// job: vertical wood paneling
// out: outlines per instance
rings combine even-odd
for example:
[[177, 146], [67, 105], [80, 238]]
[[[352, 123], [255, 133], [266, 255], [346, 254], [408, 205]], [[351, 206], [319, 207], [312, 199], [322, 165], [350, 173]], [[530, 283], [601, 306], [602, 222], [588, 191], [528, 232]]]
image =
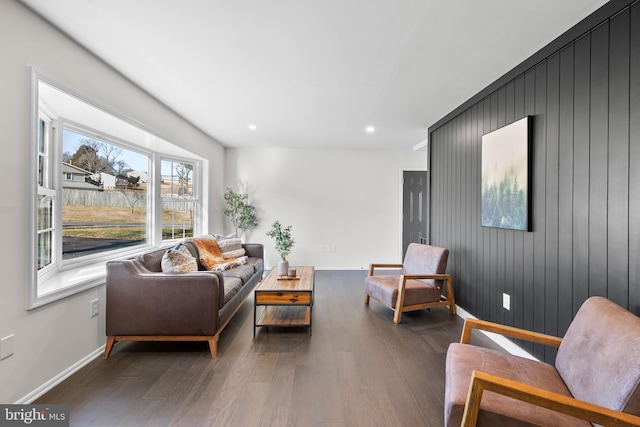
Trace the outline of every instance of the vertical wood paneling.
[[[510, 230], [506, 231], [505, 240], [505, 260], [504, 291], [513, 298], [514, 292], [514, 238], [515, 234], [523, 234], [521, 233]], [[515, 83], [512, 81], [505, 86], [505, 123], [512, 123], [515, 119]], [[513, 307], [509, 310], [502, 310], [504, 314], [504, 318], [503, 323], [509, 325], [513, 325]]]
[[630, 261], [629, 266], [629, 308], [636, 313], [640, 312], [640, 262], [636, 261], [640, 259], [640, 145], [640, 97], [640, 4], [636, 3], [630, 10], [630, 111], [629, 115], [630, 121], [630, 142], [629, 161], [631, 166], [629, 172], [629, 257]]
[[[523, 327], [524, 295], [523, 283], [524, 277], [524, 235], [529, 233], [518, 232], [514, 234], [514, 276], [513, 283], [512, 306], [513, 325], [517, 327]], [[521, 118], [525, 116], [525, 100], [524, 95], [525, 79], [523, 74], [515, 79], [514, 86], [514, 120]]]
[[[524, 233], [524, 254], [523, 261], [524, 265], [523, 274], [523, 300], [524, 304], [523, 311], [523, 328], [530, 330], [534, 330], [534, 314], [533, 310], [534, 300], [534, 288], [536, 285], [534, 281], [534, 237], [536, 230], [536, 218], [532, 216], [532, 233]], [[535, 115], [535, 73], [533, 69], [525, 73], [524, 116], [534, 116], [534, 124], [538, 119]], [[533, 352], [533, 345], [526, 341], [523, 346], [526, 351]], [[533, 193], [538, 185], [535, 181], [531, 183], [529, 190]]]
[[[464, 198], [465, 205], [464, 214], [464, 220], [465, 224], [464, 231], [465, 242], [463, 247], [465, 250], [463, 251], [464, 279], [465, 286], [468, 290], [472, 285], [471, 275], [472, 263], [472, 252], [465, 249], [473, 246], [473, 217], [472, 215], [473, 201], [465, 191]], [[464, 154], [465, 158], [464, 167], [465, 172], [464, 189], [470, 189], [474, 184], [472, 174], [472, 127], [473, 119], [472, 108], [466, 111], [465, 135]], [[471, 289], [471, 295], [475, 291]]]
[[629, 198], [629, 59], [629, 10], [626, 10], [612, 18], [610, 27], [609, 54], [609, 118], [608, 187], [608, 219], [607, 278], [608, 282], [607, 293], [608, 298], [623, 306], [628, 306], [628, 267], [629, 263], [628, 252], [629, 233], [628, 220]]
[[573, 172], [574, 128], [573, 112], [574, 102], [574, 45], [570, 45], [560, 52], [559, 87], [559, 154], [558, 201], [558, 307], [558, 322], [557, 333], [563, 337], [573, 317], [573, 201]]
[[[461, 281], [456, 286], [457, 299], [463, 307], [478, 317], [529, 329], [562, 336], [582, 303], [591, 295], [605, 296], [636, 313], [640, 313], [640, 216], [640, 3], [636, 3], [581, 36], [513, 80], [509, 81], [456, 117], [430, 130], [432, 163], [432, 243], [452, 247], [455, 254], [451, 273]], [[526, 116], [534, 116], [532, 168], [532, 232], [501, 230], [481, 226], [481, 139], [483, 134]], [[552, 363], [556, 352], [521, 342], [524, 349]], [[512, 311], [502, 309], [502, 291], [512, 296]]]
[[471, 207], [471, 244], [469, 247], [469, 253], [471, 257], [471, 274], [469, 278], [470, 281], [468, 291], [472, 295], [473, 303], [468, 306], [476, 308], [478, 299], [478, 293], [481, 292], [480, 277], [478, 273], [479, 267], [478, 256], [480, 252], [478, 249], [478, 233], [480, 229], [480, 188], [481, 184], [477, 177], [481, 175], [479, 173], [480, 161], [480, 144], [478, 144], [478, 103], [471, 108], [471, 174], [469, 178], [470, 183], [469, 188], [472, 194], [470, 198], [472, 202]]
[[[545, 197], [545, 277], [544, 332], [556, 336], [558, 332], [558, 275], [559, 213], [559, 103], [560, 89], [559, 85], [560, 67], [560, 59], [559, 54], [554, 54], [547, 59], [546, 80], [546, 132]], [[556, 349], [551, 347], [544, 347], [546, 361], [555, 358]]]
[[589, 295], [606, 296], [607, 284], [607, 206], [608, 148], [608, 87], [609, 83], [608, 74], [609, 52], [608, 45], [609, 24], [606, 22], [592, 31], [591, 56], [590, 141], [589, 211]]
[[[533, 315], [534, 321], [533, 330], [541, 332], [545, 330], [545, 305], [546, 253], [545, 249], [546, 241], [546, 199], [545, 195], [546, 187], [546, 146], [547, 102], [547, 89], [546, 85], [547, 75], [547, 64], [545, 60], [535, 67], [535, 116], [534, 125], [533, 174], [534, 188], [533, 192], [534, 240], [534, 278], [533, 301]], [[534, 345], [533, 355], [541, 359], [544, 357], [544, 347], [540, 345]]]
[[[480, 306], [484, 292], [485, 294], [483, 277], [484, 273], [483, 254], [482, 250], [483, 246], [483, 239], [484, 229], [480, 226], [481, 210], [481, 190], [476, 188], [475, 193], [476, 209], [475, 208], [476, 217], [476, 244], [472, 249], [475, 253], [475, 261], [476, 269], [475, 273], [476, 281], [476, 305], [473, 313], [481, 313]], [[482, 123], [482, 118], [484, 115], [484, 103], [480, 102], [475, 105], [476, 113], [475, 136], [476, 143], [474, 149], [474, 173], [480, 183], [481, 180], [481, 137], [483, 128]], [[472, 187], [472, 190], [477, 187]]]
[[589, 65], [591, 61], [591, 36], [588, 34], [575, 42], [574, 113], [574, 158], [573, 181], [574, 185], [573, 204], [573, 273], [574, 279], [572, 317], [574, 316], [580, 305], [589, 296], [589, 178], [590, 174], [589, 167], [590, 148], [589, 129], [589, 121], [590, 87], [591, 75]]

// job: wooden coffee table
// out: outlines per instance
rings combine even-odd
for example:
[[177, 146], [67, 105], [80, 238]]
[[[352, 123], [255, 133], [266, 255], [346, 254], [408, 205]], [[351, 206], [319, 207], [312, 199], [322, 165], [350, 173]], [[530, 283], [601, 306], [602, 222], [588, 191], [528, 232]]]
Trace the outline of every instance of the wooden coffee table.
[[[308, 327], [311, 336], [313, 296], [315, 278], [314, 267], [309, 266], [297, 267], [297, 278], [279, 278], [277, 274], [277, 268], [272, 268], [268, 275], [254, 291], [254, 337], [257, 327], [265, 327], [268, 331], [268, 326], [287, 327]], [[264, 307], [258, 318], [258, 306]]]

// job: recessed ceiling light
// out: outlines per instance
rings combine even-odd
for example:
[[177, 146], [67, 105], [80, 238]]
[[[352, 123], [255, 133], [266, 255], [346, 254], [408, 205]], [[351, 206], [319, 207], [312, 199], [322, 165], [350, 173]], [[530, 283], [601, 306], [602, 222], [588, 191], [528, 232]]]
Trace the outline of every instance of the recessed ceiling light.
[[367, 126], [369, 127], [365, 127], [367, 128], [365, 129], [367, 133], [371, 133], [375, 132], [375, 128], [372, 126]]
[[251, 130], [256, 130], [257, 128], [258, 127], [254, 124], [251, 124], [247, 127]]

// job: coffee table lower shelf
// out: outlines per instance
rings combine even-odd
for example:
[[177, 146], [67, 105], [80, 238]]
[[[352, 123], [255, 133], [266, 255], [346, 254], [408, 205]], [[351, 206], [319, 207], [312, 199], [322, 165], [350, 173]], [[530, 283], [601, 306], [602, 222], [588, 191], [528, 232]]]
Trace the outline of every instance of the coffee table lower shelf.
[[269, 305], [270, 306], [265, 306], [255, 323], [255, 327], [264, 327], [268, 328], [269, 326], [278, 327], [309, 327], [309, 334], [311, 335], [311, 306], [299, 306], [285, 305], [281, 306]]

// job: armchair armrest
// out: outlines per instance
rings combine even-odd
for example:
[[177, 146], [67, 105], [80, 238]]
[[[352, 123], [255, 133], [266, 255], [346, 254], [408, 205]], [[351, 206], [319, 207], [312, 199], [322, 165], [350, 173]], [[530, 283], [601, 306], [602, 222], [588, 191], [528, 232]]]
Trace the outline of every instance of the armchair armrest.
[[377, 268], [401, 268], [404, 266], [401, 264], [395, 263], [372, 263], [374, 264], [370, 264], [369, 272], [369, 276], [375, 275], [374, 274], [374, 270]]
[[482, 396], [485, 390], [501, 394], [522, 401], [594, 423], [607, 426], [640, 426], [640, 417], [614, 410], [570, 397], [479, 371], [473, 371], [462, 420], [462, 427], [476, 427]]
[[555, 347], [559, 347], [562, 340], [561, 338], [550, 335], [535, 332], [513, 327], [476, 319], [466, 318], [464, 324], [460, 342], [467, 345], [470, 341], [472, 329], [477, 329], [500, 334], [509, 337]]
[[450, 279], [451, 276], [448, 274], [406, 274], [401, 276], [405, 279], [403, 280], [422, 279], [428, 279], [445, 280]]

